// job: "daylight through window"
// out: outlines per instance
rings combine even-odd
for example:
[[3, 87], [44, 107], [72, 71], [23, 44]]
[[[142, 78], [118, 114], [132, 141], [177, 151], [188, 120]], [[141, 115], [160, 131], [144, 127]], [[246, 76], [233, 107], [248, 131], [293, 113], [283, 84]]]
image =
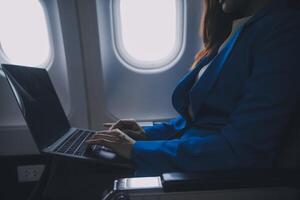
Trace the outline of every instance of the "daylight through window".
[[51, 51], [49, 39], [49, 33], [44, 10], [40, 0], [0, 0], [0, 41], [2, 53], [9, 63], [32, 66], [38, 67], [45, 66], [50, 59]]
[[150, 69], [162, 67], [172, 61], [178, 54], [182, 45], [183, 17], [182, 0], [115, 0], [113, 5], [114, 7], [114, 27], [115, 31], [116, 47], [121, 56], [126, 62], [135, 67], [143, 69]]

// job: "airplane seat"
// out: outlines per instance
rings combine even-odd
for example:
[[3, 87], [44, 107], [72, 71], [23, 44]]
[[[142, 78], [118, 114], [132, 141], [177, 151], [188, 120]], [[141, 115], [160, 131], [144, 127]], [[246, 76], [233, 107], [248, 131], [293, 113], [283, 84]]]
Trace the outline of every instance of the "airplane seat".
[[280, 151], [274, 165], [275, 167], [271, 169], [246, 169], [237, 171], [216, 171], [187, 174], [188, 173], [167, 173], [157, 177], [126, 178], [115, 180], [113, 189], [103, 198], [104, 200], [113, 199], [128, 200], [157, 199], [161, 200], [178, 199], [192, 200], [196, 199], [207, 200], [254, 200], [300, 200], [300, 117], [296, 117], [291, 127], [283, 137], [281, 141]]
[[[278, 152], [278, 157], [275, 163], [275, 164], [278, 168], [289, 169], [299, 169], [300, 171], [300, 114], [297, 114], [294, 120], [291, 124], [290, 131], [287, 131], [287, 134], [282, 136], [282, 141], [279, 153]], [[300, 113], [299, 111], [296, 113]]]

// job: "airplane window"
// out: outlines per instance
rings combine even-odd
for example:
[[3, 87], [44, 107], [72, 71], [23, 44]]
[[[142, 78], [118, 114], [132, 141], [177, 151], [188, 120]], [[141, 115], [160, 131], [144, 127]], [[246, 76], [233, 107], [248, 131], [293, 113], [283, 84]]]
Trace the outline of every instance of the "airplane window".
[[39, 0], [0, 0], [0, 52], [6, 61], [10, 63], [38, 67], [45, 65], [50, 61], [51, 53], [48, 28], [44, 8]]
[[183, 27], [183, 0], [178, 0], [115, 0], [113, 3], [113, 17], [115, 42], [116, 48], [122, 59], [130, 65], [143, 70], [161, 68], [167, 65], [177, 57], [182, 47]]

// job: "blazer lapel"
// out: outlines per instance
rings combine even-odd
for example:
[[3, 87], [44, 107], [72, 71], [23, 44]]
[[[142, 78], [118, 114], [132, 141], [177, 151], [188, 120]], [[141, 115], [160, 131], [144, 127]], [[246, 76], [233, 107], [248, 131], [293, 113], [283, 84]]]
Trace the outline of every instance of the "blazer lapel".
[[215, 82], [219, 76], [223, 68], [225, 63], [231, 52], [235, 44], [238, 39], [243, 28], [241, 26], [227, 44], [216, 57], [212, 60], [211, 64], [191, 90], [189, 95], [190, 101], [192, 108], [193, 113], [194, 111], [195, 117], [198, 112], [200, 107], [204, 100], [207, 95], [212, 88]]
[[172, 96], [172, 102], [173, 106], [176, 110], [176, 111], [187, 119], [189, 119], [189, 115], [187, 112], [187, 108], [189, 104], [189, 91], [193, 85], [196, 77], [198, 73], [202, 67], [209, 63], [209, 62], [213, 56], [212, 53], [210, 56], [206, 56], [201, 59], [194, 69], [187, 74], [180, 80], [175, 89]]

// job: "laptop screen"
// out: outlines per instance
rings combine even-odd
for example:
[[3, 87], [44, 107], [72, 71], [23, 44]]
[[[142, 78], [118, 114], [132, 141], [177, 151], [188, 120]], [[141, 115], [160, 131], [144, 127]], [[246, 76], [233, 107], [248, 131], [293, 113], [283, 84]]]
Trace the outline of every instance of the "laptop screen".
[[2, 65], [3, 70], [16, 99], [21, 111], [33, 137], [37, 145], [40, 150], [52, 144], [70, 129], [70, 125], [58, 98], [49, 76], [45, 69], [34, 68], [11, 65]]

